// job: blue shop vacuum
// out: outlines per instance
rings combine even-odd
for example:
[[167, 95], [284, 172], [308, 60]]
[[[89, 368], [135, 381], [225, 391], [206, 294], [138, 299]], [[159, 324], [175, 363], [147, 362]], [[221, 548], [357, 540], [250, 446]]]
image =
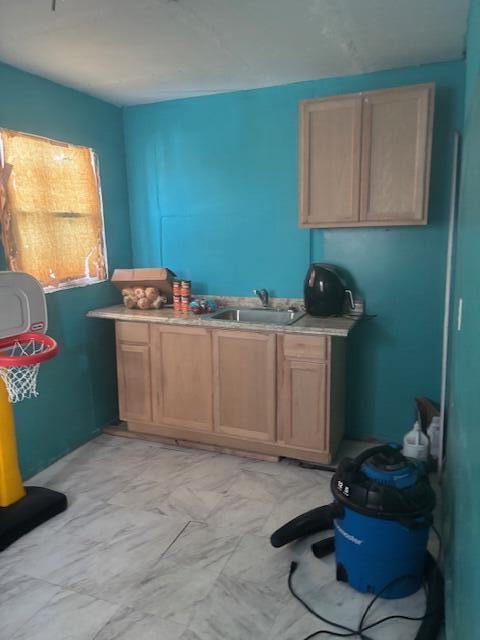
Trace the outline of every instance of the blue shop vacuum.
[[[370, 448], [355, 458], [345, 458], [339, 465], [331, 481], [331, 489], [334, 499], [332, 503], [312, 510], [287, 523], [270, 536], [273, 547], [280, 547], [299, 538], [330, 529], [334, 529], [334, 536], [320, 541], [311, 546], [315, 557], [322, 557], [335, 550], [337, 580], [345, 582], [362, 593], [369, 593], [378, 598], [403, 598], [416, 592], [425, 584], [427, 591], [427, 610], [415, 640], [432, 640], [437, 637], [443, 621], [444, 612], [443, 595], [443, 577], [436, 562], [426, 549], [436, 500], [424, 464], [409, 460], [403, 456], [398, 445], [390, 444]], [[367, 637], [360, 628], [352, 631], [351, 636]], [[292, 563], [289, 585], [293, 594], [301, 601], [291, 588], [291, 579], [297, 563]]]

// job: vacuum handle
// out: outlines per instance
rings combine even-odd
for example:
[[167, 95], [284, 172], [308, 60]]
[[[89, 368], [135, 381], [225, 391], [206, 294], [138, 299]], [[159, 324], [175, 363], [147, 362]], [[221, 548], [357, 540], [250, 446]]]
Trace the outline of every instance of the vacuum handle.
[[379, 445], [375, 447], [368, 449], [361, 453], [354, 459], [352, 464], [359, 470], [362, 465], [367, 460], [372, 457], [380, 453], [386, 453], [397, 452], [398, 450], [397, 448], [389, 444], [384, 445]]
[[332, 503], [311, 510], [295, 518], [284, 525], [272, 534], [271, 539], [272, 546], [279, 548], [299, 538], [318, 533], [325, 530], [332, 529], [334, 518], [343, 516], [343, 508], [337, 503]]

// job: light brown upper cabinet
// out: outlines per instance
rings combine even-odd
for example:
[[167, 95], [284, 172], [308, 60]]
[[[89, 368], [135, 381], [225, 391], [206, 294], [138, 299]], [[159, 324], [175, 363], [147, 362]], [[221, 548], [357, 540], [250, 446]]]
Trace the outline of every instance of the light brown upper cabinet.
[[300, 109], [300, 227], [338, 227], [416, 225], [427, 223], [434, 94], [433, 83], [304, 101]]

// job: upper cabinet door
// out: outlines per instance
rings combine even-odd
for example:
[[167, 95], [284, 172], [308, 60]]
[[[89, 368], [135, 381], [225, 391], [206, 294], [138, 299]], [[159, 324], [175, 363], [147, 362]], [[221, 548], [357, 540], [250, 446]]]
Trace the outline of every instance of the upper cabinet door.
[[364, 94], [360, 221], [367, 224], [396, 224], [400, 225], [417, 224], [426, 224], [428, 209], [428, 190], [430, 171], [430, 157], [432, 126], [432, 116], [434, 89], [433, 85], [419, 85]]
[[335, 226], [339, 223], [348, 224], [356, 223], [359, 218], [359, 201], [361, 142], [362, 98], [358, 95], [307, 101], [301, 104], [300, 141], [300, 226], [306, 227]]
[[301, 102], [300, 153], [300, 227], [343, 227], [409, 225], [426, 224], [427, 220], [434, 95], [434, 84], [426, 84]]

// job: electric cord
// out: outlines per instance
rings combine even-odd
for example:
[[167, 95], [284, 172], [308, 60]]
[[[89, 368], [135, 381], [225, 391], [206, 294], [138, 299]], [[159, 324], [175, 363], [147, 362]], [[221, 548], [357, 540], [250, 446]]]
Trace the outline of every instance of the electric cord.
[[298, 567], [298, 563], [296, 561], [292, 561], [290, 567], [288, 579], [288, 587], [291, 594], [303, 605], [306, 610], [324, 623], [347, 632], [348, 633], [342, 633], [325, 630], [318, 631], [303, 640], [309, 640], [314, 637], [323, 634], [338, 637], [349, 637], [358, 636], [363, 640], [373, 640], [365, 635], [358, 632], [358, 630], [354, 630], [324, 617], [317, 612], [294, 591], [292, 582], [293, 576]]
[[[373, 606], [379, 598], [392, 584], [389, 584], [381, 590], [372, 600], [367, 607], [360, 622], [359, 628], [363, 630], [367, 630], [393, 619], [398, 619], [412, 621], [422, 621], [436, 614], [437, 612], [437, 608], [432, 611], [428, 611], [428, 601], [427, 603], [427, 607], [424, 615], [419, 617], [405, 616], [399, 614], [385, 617], [367, 626], [363, 626], [364, 622]], [[442, 538], [436, 526], [432, 522], [431, 527], [438, 540], [439, 546], [437, 553], [436, 562], [438, 566], [441, 557], [442, 549]], [[405, 576], [395, 579], [400, 580], [409, 576]], [[425, 584], [423, 585], [427, 594], [427, 591]]]
[[[295, 591], [293, 587], [293, 575], [298, 567], [298, 563], [294, 561], [291, 564], [288, 579], [288, 587], [290, 592], [304, 607], [307, 611], [323, 622], [329, 625], [348, 633], [343, 633], [327, 630], [319, 630], [312, 633], [302, 640], [311, 640], [321, 635], [326, 635], [336, 637], [353, 637], [357, 636], [362, 640], [373, 640], [364, 633], [388, 621], [393, 620], [422, 621], [437, 614], [438, 608], [428, 612], [428, 603], [427, 601], [425, 615], [417, 617], [398, 614], [384, 617], [366, 626], [364, 626], [367, 617], [371, 610], [382, 594], [399, 581], [412, 577], [408, 575], [398, 577], [391, 581], [375, 595], [365, 609], [357, 629], [355, 630], [330, 620], [322, 616], [317, 612], [300, 596]], [[438, 566], [442, 551], [442, 538], [436, 526], [432, 524], [431, 527], [437, 537], [439, 545], [436, 562]], [[427, 589], [424, 583], [424, 588], [427, 595]]]

